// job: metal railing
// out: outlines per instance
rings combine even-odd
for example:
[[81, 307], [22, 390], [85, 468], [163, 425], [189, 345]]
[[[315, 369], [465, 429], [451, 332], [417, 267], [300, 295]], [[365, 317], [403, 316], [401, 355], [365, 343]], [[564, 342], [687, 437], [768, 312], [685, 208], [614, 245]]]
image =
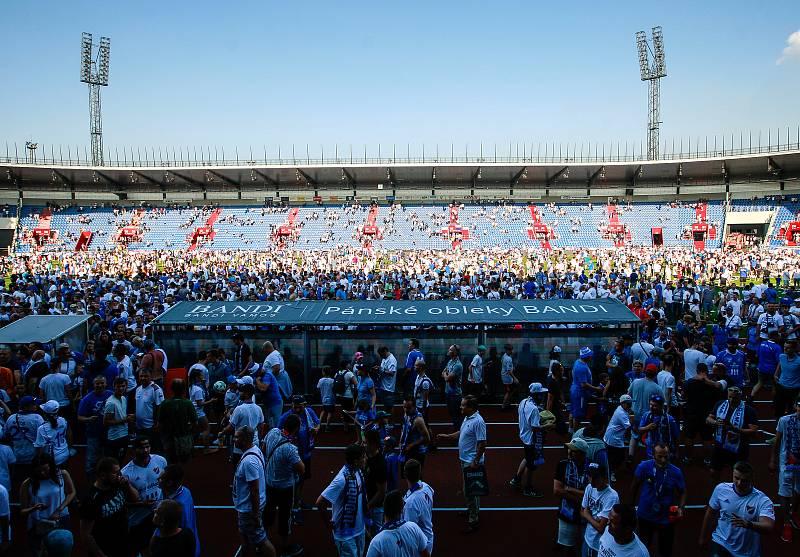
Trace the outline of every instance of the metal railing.
[[[356, 151], [350, 146], [343, 150], [336, 146], [327, 156], [323, 147], [312, 154], [307, 144], [302, 155], [294, 145], [288, 151], [281, 147], [240, 150], [236, 148], [226, 154], [225, 148], [209, 147], [174, 148], [138, 147], [107, 148], [104, 158], [106, 168], [122, 167], [141, 168], [199, 167], [332, 166], [364, 165], [451, 164], [469, 165], [492, 164], [524, 165], [529, 164], [588, 164], [675, 161], [775, 154], [800, 151], [800, 126], [795, 129], [788, 127], [762, 133], [681, 139], [663, 143], [660, 157], [654, 161], [648, 161], [644, 142], [588, 143], [510, 143], [501, 155], [496, 145], [472, 147], [456, 150], [453, 144], [444, 149], [437, 145], [433, 151], [424, 145], [413, 154], [410, 145], [396, 146], [379, 145], [371, 151], [366, 145]], [[89, 148], [38, 144], [35, 149], [16, 143], [6, 143], [4, 151], [0, 146], [0, 164], [54, 166], [92, 166]]]

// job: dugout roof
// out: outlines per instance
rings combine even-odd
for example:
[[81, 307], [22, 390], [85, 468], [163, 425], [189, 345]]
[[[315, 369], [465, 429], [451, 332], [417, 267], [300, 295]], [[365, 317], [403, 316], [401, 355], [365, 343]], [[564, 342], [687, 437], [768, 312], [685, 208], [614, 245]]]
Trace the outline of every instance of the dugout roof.
[[48, 343], [63, 339], [78, 329], [88, 321], [91, 316], [87, 315], [30, 315], [16, 321], [0, 329], [0, 344], [26, 344], [34, 342]]
[[473, 300], [457, 301], [445, 300], [425, 301], [391, 300], [357, 301], [231, 302], [180, 302], [156, 318], [152, 324], [168, 326], [191, 325], [203, 326], [224, 325], [322, 326], [329, 325], [402, 325], [421, 326], [444, 325], [583, 324], [615, 325], [640, 323], [639, 319], [623, 303], [609, 299], [580, 300]]

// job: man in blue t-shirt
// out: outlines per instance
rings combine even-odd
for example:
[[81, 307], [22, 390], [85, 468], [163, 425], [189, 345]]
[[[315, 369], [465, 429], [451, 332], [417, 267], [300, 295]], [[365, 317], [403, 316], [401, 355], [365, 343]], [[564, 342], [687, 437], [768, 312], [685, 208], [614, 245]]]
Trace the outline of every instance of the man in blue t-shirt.
[[424, 362], [424, 356], [418, 347], [420, 347], [419, 340], [413, 338], [409, 340], [408, 350], [409, 348], [404, 368], [404, 375], [402, 385], [405, 393], [414, 391], [414, 382], [416, 378], [415, 364], [418, 359], [422, 359]]
[[592, 375], [589, 366], [593, 356], [593, 351], [588, 347], [584, 347], [580, 349], [579, 358], [573, 365], [572, 372], [572, 384], [570, 390], [571, 426], [571, 431], [577, 431], [581, 426], [581, 422], [586, 416], [588, 400], [593, 390], [592, 385]]
[[78, 421], [84, 424], [86, 437], [87, 448], [85, 466], [87, 477], [92, 478], [97, 462], [102, 456], [102, 445], [104, 437], [103, 414], [106, 400], [111, 396], [112, 392], [107, 389], [107, 382], [105, 376], [99, 375], [93, 379], [93, 390], [82, 398], [78, 407]]
[[738, 349], [738, 338], [729, 338], [727, 342], [727, 349], [717, 354], [716, 363], [720, 363], [725, 365], [727, 375], [729, 376], [731, 385], [739, 387], [743, 387], [745, 382], [745, 353]]
[[775, 415], [778, 419], [791, 411], [794, 401], [800, 393], [800, 358], [797, 354], [797, 340], [791, 339], [785, 342], [784, 348], [785, 352], [779, 358], [779, 364], [775, 373], [776, 388], [774, 396]]
[[[654, 536], [658, 534], [658, 554], [663, 557], [672, 555], [676, 520], [682, 517], [686, 501], [685, 481], [681, 470], [669, 462], [669, 448], [664, 444], [659, 442], [653, 448], [653, 459], [643, 461], [636, 467], [631, 493], [631, 502], [637, 503], [638, 532], [644, 544], [649, 547]], [[672, 507], [677, 507], [673, 512]]]

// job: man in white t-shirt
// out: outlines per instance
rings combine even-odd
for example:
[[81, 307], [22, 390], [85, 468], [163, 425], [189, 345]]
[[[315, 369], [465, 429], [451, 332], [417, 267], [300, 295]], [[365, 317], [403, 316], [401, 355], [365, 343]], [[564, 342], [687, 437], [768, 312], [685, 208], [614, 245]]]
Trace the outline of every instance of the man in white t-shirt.
[[395, 357], [386, 346], [382, 346], [378, 349], [378, 353], [381, 358], [378, 371], [377, 399], [378, 403], [382, 404], [384, 411], [391, 414], [394, 403], [394, 396], [396, 387], [397, 375], [397, 361]]
[[625, 438], [631, 428], [630, 416], [632, 407], [632, 396], [625, 394], [619, 398], [619, 405], [615, 410], [609, 422], [603, 437], [603, 440], [606, 445], [609, 465], [611, 469], [612, 480], [614, 478], [615, 472], [624, 461], [627, 445]]
[[59, 412], [62, 416], [64, 412], [70, 406], [71, 394], [71, 390], [70, 386], [72, 382], [71, 378], [57, 369], [42, 378], [39, 384], [40, 394], [44, 400], [54, 400], [58, 402], [61, 409]]
[[407, 521], [416, 523], [425, 535], [427, 539], [427, 551], [432, 554], [434, 538], [432, 519], [434, 492], [431, 486], [421, 480], [421, 465], [417, 460], [411, 459], [405, 462], [403, 470], [408, 486], [408, 490], [404, 497], [405, 505], [403, 509], [403, 518]]
[[430, 557], [430, 553], [427, 548], [427, 539], [418, 525], [411, 521], [407, 521], [402, 518], [403, 508], [403, 499], [400, 491], [394, 490], [386, 494], [383, 504], [385, 520], [384, 528], [372, 539], [367, 552], [367, 557]]
[[775, 519], [773, 502], [763, 493], [753, 487], [753, 468], [748, 462], [740, 461], [733, 466], [733, 482], [718, 484], [712, 493], [703, 521], [698, 543], [701, 550], [706, 550], [708, 543], [708, 533], [715, 519], [718, 523], [711, 536], [712, 555], [734, 555], [738, 557], [761, 557], [760, 535], [767, 535], [773, 531]]
[[167, 465], [166, 459], [159, 455], [152, 455], [150, 441], [147, 437], [137, 437], [133, 444], [134, 450], [134, 458], [122, 468], [121, 473], [139, 493], [140, 501], [129, 508], [128, 514], [129, 534], [129, 542], [133, 551], [137, 553], [147, 547], [155, 529], [153, 522], [153, 515], [157, 502], [162, 499], [162, 493], [158, 480]]
[[684, 380], [687, 381], [695, 376], [697, 372], [697, 365], [702, 362], [706, 361], [708, 355], [700, 350], [702, 346], [702, 342], [700, 338], [698, 338], [692, 347], [685, 350], [684, 353], [684, 362], [685, 366], [684, 375]]
[[[240, 404], [234, 409], [229, 420], [229, 424], [220, 432], [219, 437], [222, 438], [226, 435], [241, 428], [246, 426], [253, 431], [253, 444], [258, 445], [260, 439], [264, 433], [264, 425], [265, 421], [263, 411], [254, 401], [254, 395], [255, 389], [252, 378], [248, 376], [237, 379], [240, 400]], [[233, 457], [235, 461], [241, 453], [238, 448], [234, 446]]]
[[609, 521], [605, 531], [600, 538], [599, 543], [598, 557], [649, 557], [650, 555], [647, 548], [634, 532], [637, 521], [635, 508], [631, 505], [617, 504], [612, 507], [609, 517]]
[[158, 410], [164, 400], [164, 392], [155, 382], [150, 379], [150, 370], [146, 368], [139, 370], [139, 385], [136, 389], [136, 435], [145, 435], [153, 440], [153, 445], [156, 445], [155, 438], [157, 437], [153, 429], [153, 425], [158, 423]]
[[[619, 495], [609, 484], [607, 470], [596, 463], [590, 463], [589, 468], [589, 474], [592, 482], [586, 487], [582, 503], [581, 515], [587, 522], [584, 537], [584, 548], [592, 551], [595, 556], [599, 548], [599, 541], [607, 526], [611, 510], [615, 504], [619, 503]], [[591, 553], [584, 551], [584, 556]]]
[[479, 345], [477, 348], [477, 352], [469, 365], [469, 370], [467, 380], [469, 391], [473, 396], [480, 397], [483, 393], [484, 378], [483, 371], [483, 358], [487, 350], [485, 345]]

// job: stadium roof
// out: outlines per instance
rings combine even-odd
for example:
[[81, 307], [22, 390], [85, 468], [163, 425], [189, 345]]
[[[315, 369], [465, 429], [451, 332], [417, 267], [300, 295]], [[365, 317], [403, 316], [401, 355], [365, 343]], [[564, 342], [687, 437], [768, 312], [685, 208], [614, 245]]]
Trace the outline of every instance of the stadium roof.
[[223, 325], [321, 326], [330, 325], [410, 325], [414, 326], [455, 325], [576, 324], [618, 325], [640, 323], [638, 317], [623, 303], [611, 299], [577, 300], [441, 300], [433, 301], [383, 300], [346, 302], [342, 301], [248, 302], [179, 302], [152, 321], [156, 325], [196, 325], [200, 326]]
[[0, 344], [24, 344], [35, 342], [47, 343], [59, 339], [87, 322], [91, 316], [87, 315], [30, 315], [16, 321], [0, 329]]
[[123, 160], [98, 167], [91, 166], [84, 160], [70, 160], [57, 154], [35, 164], [24, 163], [24, 158], [0, 157], [0, 187], [48, 186], [55, 183], [96, 188], [109, 187], [118, 190], [133, 189], [137, 186], [206, 188], [210, 186], [219, 187], [287, 189], [299, 188], [346, 189], [383, 184], [387, 189], [409, 185], [490, 186], [500, 184], [513, 187], [557, 185], [561, 188], [577, 188], [628, 185], [709, 183], [793, 180], [800, 180], [800, 145], [792, 144], [771, 152], [710, 152], [651, 161], [622, 156], [599, 157], [579, 154], [562, 157], [427, 157], [423, 159], [409, 159], [356, 157], [316, 159], [308, 158], [274, 161], [221, 160], [205, 161], [190, 157], [188, 152], [169, 160]]

